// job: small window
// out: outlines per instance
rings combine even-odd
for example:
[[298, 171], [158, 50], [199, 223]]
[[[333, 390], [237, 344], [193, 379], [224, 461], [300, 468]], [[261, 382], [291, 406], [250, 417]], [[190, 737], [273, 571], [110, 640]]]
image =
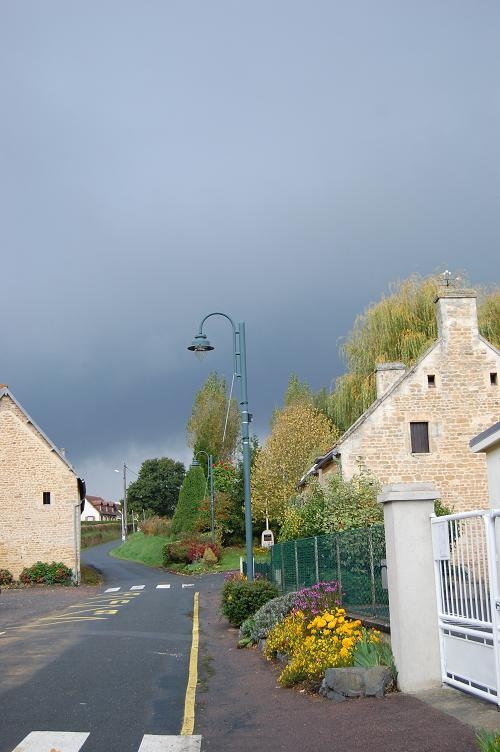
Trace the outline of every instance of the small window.
[[411, 448], [411, 453], [430, 453], [429, 442], [429, 426], [428, 422], [410, 422]]
[[490, 375], [490, 382], [492, 386], [497, 386], [498, 384], [498, 376], [497, 372], [491, 372]]
[[435, 376], [434, 374], [429, 374], [427, 377], [428, 387], [431, 388], [435, 388], [436, 385]]
[[43, 494], [43, 504], [46, 505], [50, 505], [51, 501], [51, 492], [47, 491], [44, 491]]

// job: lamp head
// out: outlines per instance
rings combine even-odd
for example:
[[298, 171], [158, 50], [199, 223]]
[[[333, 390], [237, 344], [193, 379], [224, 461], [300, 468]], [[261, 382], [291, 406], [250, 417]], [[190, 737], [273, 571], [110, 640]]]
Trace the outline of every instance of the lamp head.
[[200, 332], [194, 338], [191, 345], [187, 349], [196, 353], [202, 353], [213, 350], [214, 348], [207, 339], [206, 335]]

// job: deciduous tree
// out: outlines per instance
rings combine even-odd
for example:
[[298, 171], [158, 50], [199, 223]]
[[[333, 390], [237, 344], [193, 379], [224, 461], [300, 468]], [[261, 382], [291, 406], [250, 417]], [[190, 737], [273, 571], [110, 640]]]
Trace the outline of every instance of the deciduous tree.
[[128, 509], [138, 512], [145, 510], [148, 514], [171, 517], [174, 512], [185, 473], [184, 463], [165, 457], [145, 460], [140, 469], [138, 478], [128, 486], [127, 495]]
[[[438, 288], [442, 281], [438, 276], [423, 278], [415, 276], [392, 286], [392, 293], [371, 306], [355, 320], [354, 327], [341, 348], [347, 367], [346, 373], [337, 379], [335, 389], [329, 400], [328, 414], [341, 431], [345, 431], [373, 402], [376, 396], [375, 369], [379, 363], [399, 361], [410, 367], [437, 338], [437, 326], [434, 302]], [[480, 333], [495, 346], [500, 348], [500, 291], [489, 292], [478, 288], [478, 316]]]
[[280, 522], [289, 498], [294, 495], [298, 481], [316, 456], [331, 447], [338, 434], [327, 417], [321, 413], [312, 405], [300, 401], [292, 403], [274, 414], [271, 434], [257, 455], [252, 474], [252, 500], [253, 514], [256, 519], [264, 519], [267, 510], [270, 519]]
[[[240, 424], [238, 406], [234, 399], [230, 400], [228, 412], [228, 398], [226, 394], [226, 383], [223, 377], [219, 378], [214, 371], [208, 377], [204, 385], [196, 395], [187, 428], [188, 445], [192, 447], [195, 453], [202, 451], [212, 455], [215, 461], [229, 459], [234, 455], [237, 444]], [[198, 459], [206, 471], [206, 458], [201, 453]]]

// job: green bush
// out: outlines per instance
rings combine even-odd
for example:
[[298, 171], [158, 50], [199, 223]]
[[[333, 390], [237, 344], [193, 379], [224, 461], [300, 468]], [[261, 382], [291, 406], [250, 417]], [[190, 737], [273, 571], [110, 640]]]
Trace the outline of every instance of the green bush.
[[212, 543], [198, 538], [190, 537], [185, 539], [171, 543], [167, 543], [163, 549], [163, 562], [165, 566], [171, 563], [181, 563], [190, 564], [194, 562], [203, 560], [206, 550], [212, 551], [212, 563], [216, 563], [220, 558], [220, 551], [219, 547]]
[[266, 580], [260, 579], [249, 582], [245, 579], [241, 578], [231, 578], [226, 581], [223, 587], [222, 594], [221, 610], [224, 615], [232, 626], [239, 627], [242, 623], [256, 612], [262, 606], [270, 600], [278, 596], [278, 590], [273, 584]]
[[12, 574], [9, 570], [5, 569], [0, 569], [0, 585], [9, 585], [13, 583], [14, 579]]
[[478, 729], [476, 737], [477, 744], [480, 752], [500, 752], [500, 735], [497, 731], [493, 731], [486, 729]]
[[248, 638], [247, 642], [258, 642], [258, 640], [267, 638], [268, 632], [294, 608], [297, 594], [294, 591], [272, 599], [267, 602], [241, 624], [241, 633], [244, 638]]
[[200, 503], [206, 495], [207, 487], [205, 476], [202, 467], [197, 465], [190, 468], [186, 474], [179, 493], [179, 498], [172, 521], [171, 533], [175, 535], [184, 532], [192, 532], [196, 529]]
[[107, 521], [85, 521], [81, 523], [81, 543], [82, 549], [97, 545], [117, 539], [121, 538], [121, 522]]
[[72, 570], [62, 563], [58, 562], [45, 563], [39, 561], [29, 567], [22, 570], [20, 577], [20, 581], [25, 584], [70, 584], [72, 577]]

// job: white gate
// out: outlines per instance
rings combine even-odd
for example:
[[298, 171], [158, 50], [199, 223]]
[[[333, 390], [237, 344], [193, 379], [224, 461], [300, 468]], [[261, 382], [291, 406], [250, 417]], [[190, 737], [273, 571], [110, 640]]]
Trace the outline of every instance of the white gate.
[[443, 682], [500, 705], [500, 634], [498, 588], [497, 550], [500, 537], [500, 510], [479, 511], [432, 518], [432, 530], [441, 656], [442, 676]]

